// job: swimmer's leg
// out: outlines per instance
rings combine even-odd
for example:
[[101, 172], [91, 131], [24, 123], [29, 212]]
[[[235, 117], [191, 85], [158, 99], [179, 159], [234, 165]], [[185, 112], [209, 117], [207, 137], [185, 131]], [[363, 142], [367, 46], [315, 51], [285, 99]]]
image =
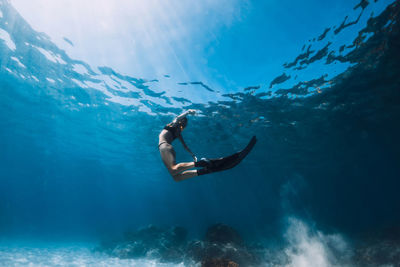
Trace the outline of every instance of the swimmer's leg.
[[197, 171], [198, 170], [188, 170], [181, 173], [178, 173], [174, 175], [172, 175], [173, 179], [177, 182], [181, 181], [194, 177], [198, 176]]
[[169, 172], [175, 181], [180, 181], [191, 178], [197, 176], [197, 172], [196, 170], [186, 171], [195, 167], [195, 163], [194, 162], [190, 162], [180, 163], [177, 164], [175, 159], [176, 157], [175, 151], [171, 145], [162, 145], [162, 147], [160, 147], [160, 151], [162, 159]]
[[186, 162], [184, 163], [172, 164], [172, 166], [168, 167], [167, 167], [172, 176], [173, 176], [189, 169], [191, 169], [195, 167], [194, 162]]

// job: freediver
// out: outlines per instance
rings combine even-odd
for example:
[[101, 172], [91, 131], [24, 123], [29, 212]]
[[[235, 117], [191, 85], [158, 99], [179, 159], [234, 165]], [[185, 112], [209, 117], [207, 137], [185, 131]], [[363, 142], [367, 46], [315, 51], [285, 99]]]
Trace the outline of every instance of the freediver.
[[[159, 145], [158, 145], [161, 156], [162, 159], [169, 172], [175, 181], [180, 181], [211, 172], [207, 167], [211, 165], [211, 162], [206, 159], [202, 159], [198, 161], [195, 155], [189, 148], [186, 144], [181, 134], [181, 133], [186, 127], [188, 122], [187, 115], [194, 115], [197, 111], [190, 109], [178, 116], [170, 123], [165, 126], [159, 135]], [[171, 143], [177, 138], [180, 140], [183, 146], [191, 155], [193, 159], [193, 162], [176, 163], [176, 154], [174, 149]], [[196, 167], [206, 167], [202, 169], [190, 170]]]
[[[244, 149], [229, 156], [215, 159], [209, 159], [203, 158], [198, 161], [195, 155], [186, 144], [181, 134], [187, 125], [188, 122], [187, 115], [193, 115], [197, 112], [191, 108], [189, 110], [176, 117], [173, 121], [165, 126], [159, 135], [159, 145], [158, 145], [162, 160], [173, 178], [177, 182], [201, 175], [227, 170], [232, 168], [239, 164], [248, 154], [252, 149], [257, 141], [256, 137], [254, 135], [248, 144]], [[176, 153], [171, 143], [177, 138], [180, 140], [185, 149], [190, 153], [193, 159], [193, 162], [176, 163]], [[200, 167], [200, 169], [191, 170], [191, 169]]]

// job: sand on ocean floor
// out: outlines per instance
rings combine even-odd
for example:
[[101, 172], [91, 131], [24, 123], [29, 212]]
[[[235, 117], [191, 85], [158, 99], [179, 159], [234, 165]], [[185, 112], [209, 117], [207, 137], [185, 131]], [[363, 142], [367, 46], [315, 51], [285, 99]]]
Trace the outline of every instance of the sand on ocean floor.
[[69, 244], [65, 245], [61, 244], [41, 244], [37, 245], [27, 244], [12, 244], [11, 246], [7, 244], [0, 244], [0, 266], [34, 266], [42, 267], [49, 266], [122, 266], [136, 266], [144, 267], [151, 266], [172, 267], [185, 266], [182, 264], [166, 264], [158, 262], [154, 260], [142, 259], [124, 259], [114, 258], [102, 253], [94, 251], [95, 245], [93, 244]]

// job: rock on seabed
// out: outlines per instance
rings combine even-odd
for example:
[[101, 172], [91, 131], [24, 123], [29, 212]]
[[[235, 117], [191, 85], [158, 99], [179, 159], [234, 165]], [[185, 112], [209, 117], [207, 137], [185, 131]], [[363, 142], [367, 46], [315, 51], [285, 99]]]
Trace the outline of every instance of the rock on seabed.
[[256, 254], [247, 247], [239, 233], [233, 228], [227, 225], [221, 224], [215, 224], [208, 228], [203, 240], [187, 240], [187, 233], [186, 229], [179, 227], [162, 228], [151, 225], [133, 232], [126, 233], [122, 239], [102, 243], [100, 249], [115, 257], [122, 258], [151, 258], [159, 260], [161, 262], [167, 262], [180, 263], [178, 262], [191, 263], [196, 262], [201, 264], [201, 266], [229, 267], [257, 265], [260, 262]]

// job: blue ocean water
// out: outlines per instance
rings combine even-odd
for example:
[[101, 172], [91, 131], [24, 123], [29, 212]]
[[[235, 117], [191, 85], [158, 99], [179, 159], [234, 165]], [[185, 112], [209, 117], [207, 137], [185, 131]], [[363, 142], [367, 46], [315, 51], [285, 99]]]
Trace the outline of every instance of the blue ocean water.
[[[400, 173], [400, 134], [399, 1], [360, 1], [344, 12], [341, 25], [328, 25], [319, 36], [309, 36], [310, 42], [298, 44], [299, 54], [289, 62], [278, 62], [279, 76], [227, 92], [199, 80], [176, 80], [172, 74], [146, 78], [128, 75], [106, 66], [92, 66], [82, 60], [72, 58], [45, 34], [34, 30], [8, 1], [0, 1], [0, 265], [75, 266], [152, 266], [187, 265], [187, 262], [159, 262], [157, 258], [121, 259], [93, 249], [100, 242], [149, 225], [164, 227], [181, 226], [188, 230], [189, 239], [201, 239], [209, 225], [221, 223], [234, 227], [247, 242], [260, 244], [263, 248], [260, 266], [337, 266], [398, 264], [400, 245], [400, 199], [398, 193]], [[159, 131], [177, 115], [188, 109], [198, 109], [198, 115], [189, 118], [189, 124], [183, 133], [186, 142], [199, 157], [218, 157], [230, 154], [244, 147], [252, 135], [258, 136], [258, 143], [246, 159], [232, 170], [199, 177], [178, 183], [173, 181], [162, 163], [157, 146]], [[190, 155], [175, 141], [178, 162], [191, 161]], [[384, 253], [379, 259], [375, 250]], [[391, 244], [382, 248], [377, 244]], [[72, 45], [74, 40], [65, 39]]]

